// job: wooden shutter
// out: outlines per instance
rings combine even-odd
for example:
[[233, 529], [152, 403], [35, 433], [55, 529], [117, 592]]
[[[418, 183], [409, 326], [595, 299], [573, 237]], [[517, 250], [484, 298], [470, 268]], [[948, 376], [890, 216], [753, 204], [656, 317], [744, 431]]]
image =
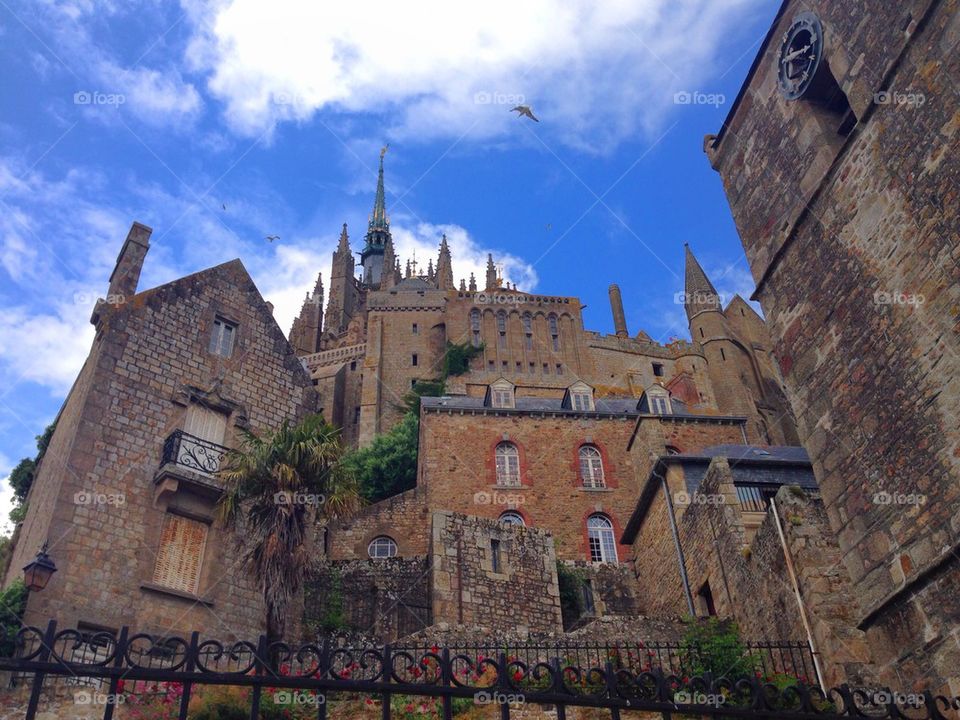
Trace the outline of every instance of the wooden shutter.
[[227, 418], [224, 414], [216, 412], [198, 404], [191, 404], [188, 408], [186, 416], [184, 431], [190, 434], [213, 443], [222, 445], [225, 437], [226, 423]]
[[208, 529], [205, 524], [175, 515], [167, 514], [164, 520], [154, 574], [154, 582], [160, 585], [192, 594], [197, 594], [202, 561]]

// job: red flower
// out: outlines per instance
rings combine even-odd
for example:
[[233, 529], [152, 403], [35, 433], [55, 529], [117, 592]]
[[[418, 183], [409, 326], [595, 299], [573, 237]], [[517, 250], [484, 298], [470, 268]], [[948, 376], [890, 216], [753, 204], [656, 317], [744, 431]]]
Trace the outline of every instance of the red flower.
[[125, 683], [126, 682], [122, 679], [118, 681], [117, 686], [117, 692], [120, 693], [124, 692]]
[[435, 643], [431, 648], [431, 652], [434, 654], [438, 654], [439, 653], [439, 649], [437, 645]]
[[523, 679], [523, 675], [522, 671], [518, 670], [514, 672], [513, 679], [516, 683]]

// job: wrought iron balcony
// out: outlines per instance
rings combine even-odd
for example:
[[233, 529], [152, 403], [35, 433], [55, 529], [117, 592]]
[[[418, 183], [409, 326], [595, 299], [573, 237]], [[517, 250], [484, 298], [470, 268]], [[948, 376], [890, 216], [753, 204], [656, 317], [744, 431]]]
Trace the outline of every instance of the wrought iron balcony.
[[215, 474], [220, 468], [228, 448], [208, 441], [180, 430], [176, 430], [168, 436], [164, 444], [161, 462], [161, 467], [171, 464], [190, 469], [198, 473], [209, 475]]

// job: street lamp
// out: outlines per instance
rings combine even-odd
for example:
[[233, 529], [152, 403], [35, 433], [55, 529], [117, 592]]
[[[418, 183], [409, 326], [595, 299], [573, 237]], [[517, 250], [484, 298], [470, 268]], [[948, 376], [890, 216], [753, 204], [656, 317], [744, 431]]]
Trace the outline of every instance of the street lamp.
[[46, 541], [33, 561], [23, 568], [25, 585], [30, 592], [37, 592], [43, 590], [52, 576], [57, 570], [52, 558], [47, 554], [48, 545]]

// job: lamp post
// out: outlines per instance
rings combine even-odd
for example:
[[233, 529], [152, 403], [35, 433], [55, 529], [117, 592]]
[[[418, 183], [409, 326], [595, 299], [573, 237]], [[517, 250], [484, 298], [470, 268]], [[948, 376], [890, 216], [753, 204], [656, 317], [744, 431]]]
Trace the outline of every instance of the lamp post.
[[37, 592], [44, 589], [52, 576], [57, 570], [56, 566], [52, 559], [47, 552], [49, 543], [45, 542], [33, 561], [29, 563], [23, 568], [24, 574], [24, 582], [27, 589], [31, 592]]

